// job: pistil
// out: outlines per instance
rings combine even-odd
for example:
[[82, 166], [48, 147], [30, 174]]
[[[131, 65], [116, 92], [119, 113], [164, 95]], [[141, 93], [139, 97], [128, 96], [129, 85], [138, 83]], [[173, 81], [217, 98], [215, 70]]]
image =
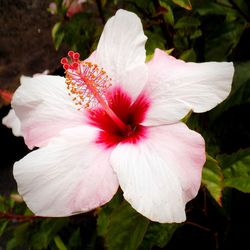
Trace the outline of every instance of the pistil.
[[127, 133], [131, 130], [130, 126], [127, 126], [115, 113], [109, 106], [105, 94], [107, 90], [111, 85], [111, 80], [103, 69], [100, 69], [97, 65], [92, 63], [79, 60], [80, 54], [69, 50], [68, 54], [70, 61], [66, 58], [62, 58], [61, 62], [66, 72], [66, 82], [69, 93], [72, 97], [72, 99], [78, 107], [78, 109], [86, 109], [90, 111], [95, 108], [99, 105], [103, 109], [119, 128], [123, 132]]

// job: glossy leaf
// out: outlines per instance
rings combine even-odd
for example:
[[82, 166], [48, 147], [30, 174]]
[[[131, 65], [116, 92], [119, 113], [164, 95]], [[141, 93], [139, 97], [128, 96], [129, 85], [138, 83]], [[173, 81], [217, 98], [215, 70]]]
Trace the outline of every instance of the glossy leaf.
[[119, 190], [110, 202], [109, 202], [98, 211], [97, 226], [97, 231], [98, 235], [103, 237], [106, 235], [110, 219], [110, 217], [113, 211], [118, 207], [119, 207], [123, 199], [122, 193], [121, 190]]
[[71, 236], [70, 235], [69, 241], [67, 245], [69, 249], [78, 249], [80, 248], [82, 243], [81, 234], [80, 227], [79, 227], [74, 231], [73, 232]]
[[243, 192], [250, 193], [250, 149], [244, 149], [230, 155], [222, 155], [218, 157], [218, 161], [219, 161], [222, 167], [224, 176], [224, 186], [227, 187], [232, 187], [237, 189]]
[[192, 10], [192, 6], [190, 1], [188, 0], [172, 0], [172, 2], [173, 2], [177, 5], [188, 10]]
[[196, 54], [194, 50], [193, 49], [193, 48], [186, 50], [180, 55], [180, 59], [181, 59], [188, 62], [195, 62], [196, 60]]
[[215, 25], [214, 31], [207, 37], [205, 45], [205, 60], [208, 61], [224, 61], [226, 60], [228, 55], [232, 53], [233, 50], [236, 46], [237, 45], [244, 30], [244, 25], [235, 22], [235, 23], [229, 22], [231, 23], [225, 23], [225, 25], [217, 27]]
[[59, 22], [57, 22], [54, 26], [52, 30], [52, 36], [54, 43], [56, 51], [57, 50], [58, 50], [62, 42], [64, 37], [64, 33], [61, 29], [61, 23]]
[[173, 12], [171, 8], [168, 4], [163, 1], [158, 2], [160, 3], [160, 5], [164, 11], [162, 12], [164, 13], [162, 13], [165, 20], [167, 24], [169, 24], [173, 26], [174, 24], [174, 16]]
[[221, 202], [223, 186], [223, 175], [222, 171], [220, 167], [215, 159], [208, 155], [207, 154], [207, 159], [205, 165], [203, 169], [202, 176], [202, 183], [207, 189], [211, 195], [216, 201], [219, 205], [222, 205]]
[[125, 201], [111, 214], [109, 223], [106, 236], [106, 245], [108, 250], [115, 250], [119, 249], [130, 250], [136, 250], [141, 243], [146, 232], [149, 224], [149, 220], [138, 213]]
[[67, 249], [61, 238], [57, 235], [57, 236], [54, 237], [54, 241], [56, 245], [59, 250], [67, 250]]
[[212, 1], [206, 1], [198, 6], [195, 10], [202, 16], [211, 15], [223, 15], [221, 16], [230, 15], [237, 15], [237, 11], [230, 7], [230, 5], [221, 5]]
[[146, 250], [151, 249], [155, 246], [162, 248], [167, 245], [167, 244], [170, 240], [171, 239], [173, 234], [182, 224], [173, 223], [171, 224], [163, 224], [152, 222], [150, 222], [149, 226], [142, 243], [139, 248], [139, 250]]
[[153, 55], [154, 53], [155, 48], [159, 48], [163, 50], [165, 50], [165, 40], [160, 35], [155, 32], [147, 31], [145, 31], [145, 33], [148, 38], [146, 45], [146, 50], [148, 55]]
[[196, 27], [200, 26], [201, 23], [199, 19], [191, 16], [184, 16], [179, 19], [178, 20], [175, 25], [175, 29], [186, 29], [192, 27]]
[[34, 233], [32, 236], [31, 240], [31, 244], [33, 248], [39, 250], [46, 249], [48, 247], [49, 241], [49, 234], [48, 236], [47, 232], [42, 231], [40, 232]]
[[9, 222], [8, 220], [0, 220], [0, 238], [2, 236], [5, 231], [6, 228]]
[[25, 247], [28, 242], [28, 234], [27, 234], [29, 226], [29, 223], [25, 223], [18, 225], [15, 229], [15, 230], [13, 234], [13, 238], [8, 241], [7, 245], [6, 250], [10, 250], [15, 249], [20, 246]]

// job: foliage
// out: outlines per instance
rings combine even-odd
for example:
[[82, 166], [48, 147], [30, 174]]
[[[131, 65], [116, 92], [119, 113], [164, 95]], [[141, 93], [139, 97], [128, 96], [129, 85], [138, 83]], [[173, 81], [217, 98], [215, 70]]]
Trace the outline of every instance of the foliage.
[[[52, 35], [56, 50], [63, 46], [81, 52], [83, 58], [87, 57], [95, 48], [104, 24], [109, 17], [113, 15], [116, 9], [123, 8], [137, 13], [142, 19], [145, 32], [148, 37], [146, 47], [148, 58], [152, 57], [155, 47], [170, 51], [173, 55], [186, 61], [200, 62], [213, 60], [220, 61], [235, 61], [235, 75], [231, 94], [224, 102], [211, 111], [204, 114], [190, 114], [183, 120], [190, 128], [200, 132], [205, 139], [207, 150], [207, 160], [203, 170], [202, 179], [202, 185], [205, 190], [205, 200], [213, 208], [210, 215], [206, 208], [200, 206], [201, 193], [196, 200], [187, 205], [187, 222], [182, 224], [161, 224], [152, 222], [136, 212], [123, 198], [121, 191], [106, 205], [90, 213], [69, 218], [40, 218], [32, 215], [23, 203], [19, 203], [8, 197], [0, 196], [0, 235], [6, 242], [6, 250], [19, 249], [20, 245], [24, 249], [112, 249], [157, 249], [166, 247], [171, 241], [171, 237], [177, 235], [177, 240], [183, 236], [182, 231], [189, 225], [216, 235], [217, 249], [223, 248], [223, 244], [230, 245], [230, 231], [235, 226], [233, 214], [230, 209], [235, 189], [244, 193], [250, 193], [250, 154], [249, 143], [250, 139], [248, 118], [250, 107], [250, 52], [248, 47], [250, 40], [250, 2], [242, 0], [162, 0], [144, 1], [114, 0], [108, 1], [102, 0], [88, 1], [82, 5], [82, 11], [70, 17], [66, 16], [67, 11], [62, 0], [57, 0], [57, 20], [52, 31]], [[216, 215], [223, 226], [217, 227], [208, 221]], [[191, 220], [197, 220], [197, 213], [200, 225]], [[238, 233], [240, 238], [240, 229]]]

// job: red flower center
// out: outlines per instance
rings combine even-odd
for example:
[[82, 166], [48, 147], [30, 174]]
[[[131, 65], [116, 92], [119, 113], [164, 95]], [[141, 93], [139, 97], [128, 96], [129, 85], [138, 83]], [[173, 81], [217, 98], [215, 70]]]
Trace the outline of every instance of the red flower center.
[[115, 87], [107, 93], [107, 97], [108, 105], [126, 126], [122, 128], [112, 119], [102, 107], [94, 109], [89, 112], [89, 124], [97, 127], [101, 129], [97, 138], [96, 142], [102, 144], [108, 148], [116, 145], [121, 142], [124, 143], [138, 143], [142, 139], [146, 138], [147, 134], [147, 130], [145, 126], [141, 125], [145, 118], [148, 109], [150, 105], [150, 102], [146, 95], [141, 95], [132, 103], [131, 97], [123, 90], [119, 87]]

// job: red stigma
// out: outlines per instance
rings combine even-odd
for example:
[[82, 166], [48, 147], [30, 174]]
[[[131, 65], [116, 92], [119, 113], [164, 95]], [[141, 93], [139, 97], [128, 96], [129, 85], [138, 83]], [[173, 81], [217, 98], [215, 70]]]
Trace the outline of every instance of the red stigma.
[[78, 60], [80, 58], [80, 54], [77, 52], [73, 54], [73, 59]]
[[69, 57], [72, 58], [74, 54], [74, 51], [69, 51], [68, 54]]
[[70, 66], [68, 65], [70, 64], [63, 64], [63, 68], [66, 70], [68, 70]]
[[80, 54], [78, 52], [70, 51], [68, 53], [68, 57], [70, 58], [63, 57], [60, 62], [61, 62], [61, 65], [62, 63], [64, 69], [66, 70], [70, 69], [75, 70], [78, 68], [79, 64], [80, 60], [79, 62]]
[[68, 59], [65, 57], [63, 57], [60, 62], [62, 63], [60, 64], [64, 64], [62, 65], [67, 64], [68, 64]]

